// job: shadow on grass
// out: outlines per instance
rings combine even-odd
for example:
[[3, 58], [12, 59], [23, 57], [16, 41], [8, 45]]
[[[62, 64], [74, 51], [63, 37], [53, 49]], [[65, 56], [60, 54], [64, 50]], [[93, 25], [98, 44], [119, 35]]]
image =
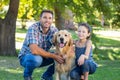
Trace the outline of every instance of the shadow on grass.
[[99, 67], [98, 67], [96, 72], [92, 75], [89, 76], [89, 80], [119, 80], [120, 78], [119, 73], [120, 75], [120, 66], [119, 68], [120, 64], [119, 65], [120, 61], [118, 60], [113, 61], [107, 60], [101, 60], [96, 62], [99, 64]]
[[120, 45], [120, 41], [118, 40], [111, 39], [107, 38], [104, 38], [99, 36], [98, 39], [100, 40], [95, 42], [97, 46], [97, 48], [95, 48], [93, 53], [95, 53], [93, 55], [96, 60], [119, 60], [120, 58], [120, 54], [119, 56], [120, 52], [120, 48], [119, 50], [120, 46], [118, 45]]
[[114, 48], [115, 47], [120, 47], [120, 41], [118, 40], [111, 39], [107, 38], [99, 37], [98, 36], [99, 40], [100, 41], [96, 42], [97, 46], [112, 47]]
[[[2, 69], [0, 66], [0, 80], [23, 80], [23, 69], [20, 65], [19, 68], [20, 69], [12, 69], [8, 67], [7, 68], [3, 67]], [[36, 68], [34, 71], [32, 76], [34, 80], [40, 80], [42, 75], [46, 69], [46, 67], [42, 67], [44, 68]], [[14, 68], [14, 67], [13, 66], [13, 68]]]
[[120, 50], [118, 49], [119, 50], [109, 49], [97, 49], [96, 52], [95, 50], [93, 55], [96, 60], [119, 60], [120, 58]]
[[[119, 73], [120, 75], [120, 67], [118, 66], [120, 66], [119, 62], [120, 64], [120, 60], [113, 60], [115, 61], [107, 60], [96, 60], [97, 64], [98, 62], [99, 68], [98, 66], [97, 70], [94, 74], [89, 76], [89, 80], [119, 80], [120, 78]], [[15, 57], [6, 57], [0, 56], [0, 80], [23, 80], [23, 75], [22, 77], [23, 73], [23, 67], [20, 66], [17, 58]], [[41, 68], [36, 68], [33, 73], [33, 79], [36, 80], [40, 80], [40, 78], [45, 70], [47, 68], [45, 67]]]
[[16, 71], [15, 72], [11, 71], [9, 70], [11, 69], [7, 69], [3, 70], [0, 70], [0, 80], [24, 80], [20, 78], [22, 78], [22, 73], [20, 73]]

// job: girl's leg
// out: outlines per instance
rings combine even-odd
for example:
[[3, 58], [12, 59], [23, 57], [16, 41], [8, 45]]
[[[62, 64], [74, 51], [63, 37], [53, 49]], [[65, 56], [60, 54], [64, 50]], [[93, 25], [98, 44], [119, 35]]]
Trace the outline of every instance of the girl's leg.
[[79, 67], [75, 67], [70, 73], [70, 76], [71, 80], [80, 80], [81, 75], [80, 77], [81, 74], [81, 71]]
[[84, 75], [84, 80], [88, 80], [88, 78], [89, 72], [85, 72]]
[[95, 62], [89, 62], [89, 74], [93, 74], [96, 70], [97, 66]]
[[93, 61], [87, 60], [86, 60], [83, 66], [84, 67], [83, 71], [85, 80], [88, 80], [88, 76], [89, 74], [93, 74], [96, 70], [96, 66], [97, 67], [95, 63]]
[[88, 80], [89, 70], [89, 60], [85, 60], [84, 64], [83, 65], [82, 64], [83, 68], [84, 80]]
[[81, 80], [84, 80], [84, 75], [81, 75]]

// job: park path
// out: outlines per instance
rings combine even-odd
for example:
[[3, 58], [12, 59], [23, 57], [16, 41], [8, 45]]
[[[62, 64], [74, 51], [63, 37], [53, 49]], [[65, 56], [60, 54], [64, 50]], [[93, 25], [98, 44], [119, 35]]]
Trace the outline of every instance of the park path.
[[[113, 41], [114, 40], [120, 41], [120, 31], [112, 31], [108, 30], [110, 31], [97, 31], [93, 33], [97, 34], [107, 37], [112, 37]], [[114, 49], [112, 48], [116, 49], [120, 49], [120, 45], [119, 47], [111, 47], [113, 46], [109, 47], [102, 46], [98, 48], [101, 49]], [[119, 44], [119, 43], [118, 42], [118, 44]]]
[[[16, 42], [16, 49], [21, 49], [21, 48], [23, 44], [23, 42]], [[16, 33], [16, 36], [20, 38], [25, 38], [26, 34], [20, 33]]]
[[98, 34], [103, 36], [110, 37], [111, 37], [116, 40], [119, 40], [120, 42], [120, 31], [97, 31], [93, 33]]

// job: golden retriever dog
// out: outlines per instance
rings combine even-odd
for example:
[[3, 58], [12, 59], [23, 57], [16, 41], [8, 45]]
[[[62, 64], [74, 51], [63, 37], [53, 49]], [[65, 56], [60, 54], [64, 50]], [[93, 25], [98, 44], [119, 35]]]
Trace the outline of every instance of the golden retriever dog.
[[63, 64], [60, 64], [56, 62], [55, 69], [56, 74], [54, 75], [56, 75], [56, 79], [54, 80], [70, 80], [70, 78], [69, 73], [72, 68], [74, 64], [75, 55], [73, 49], [72, 51], [73, 47], [73, 42], [71, 34], [66, 30], [60, 30], [60, 31], [54, 34], [53, 42], [54, 42], [56, 49], [56, 54], [57, 52], [59, 56], [60, 54], [65, 60]]

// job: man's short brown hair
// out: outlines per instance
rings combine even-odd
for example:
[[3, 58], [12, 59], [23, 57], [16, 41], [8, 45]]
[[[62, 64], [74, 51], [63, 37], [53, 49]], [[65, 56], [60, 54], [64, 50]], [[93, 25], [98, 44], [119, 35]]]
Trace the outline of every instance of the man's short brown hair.
[[53, 11], [49, 10], [42, 10], [40, 16], [41, 18], [44, 12], [45, 13], [51, 13], [53, 17]]

